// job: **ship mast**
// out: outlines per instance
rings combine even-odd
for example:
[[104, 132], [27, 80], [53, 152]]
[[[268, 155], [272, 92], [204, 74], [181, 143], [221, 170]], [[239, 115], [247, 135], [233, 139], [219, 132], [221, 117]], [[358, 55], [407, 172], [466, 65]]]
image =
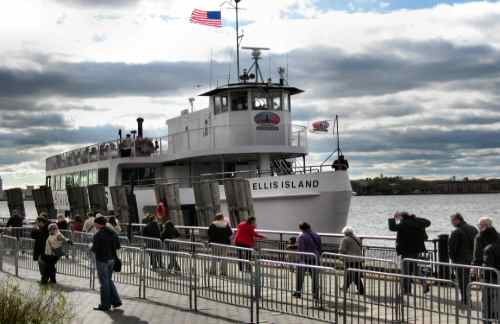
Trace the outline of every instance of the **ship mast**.
[[240, 46], [239, 23], [239, 9], [238, 5], [241, 0], [233, 0], [235, 1], [236, 21], [236, 43], [237, 47], [236, 51], [237, 57], [237, 79], [239, 82], [240, 74], [240, 61], [239, 52]]

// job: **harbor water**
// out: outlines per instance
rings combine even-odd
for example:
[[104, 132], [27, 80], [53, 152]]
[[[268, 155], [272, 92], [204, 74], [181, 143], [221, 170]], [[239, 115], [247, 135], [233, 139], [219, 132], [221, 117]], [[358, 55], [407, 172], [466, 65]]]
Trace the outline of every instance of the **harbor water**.
[[[467, 195], [416, 195], [394, 196], [353, 196], [347, 224], [354, 228], [357, 233], [368, 235], [391, 235], [387, 228], [387, 219], [396, 211], [406, 211], [431, 220], [432, 225], [428, 231], [429, 237], [435, 237], [439, 234], [451, 232], [449, 217], [452, 213], [459, 212], [472, 224], [476, 225], [479, 217], [484, 216], [489, 216], [493, 218], [495, 223], [500, 222], [500, 194], [472, 194]], [[26, 201], [25, 205], [27, 216], [31, 218], [36, 218], [36, 210], [33, 201]], [[0, 204], [0, 216], [8, 216], [7, 203], [3, 200]]]

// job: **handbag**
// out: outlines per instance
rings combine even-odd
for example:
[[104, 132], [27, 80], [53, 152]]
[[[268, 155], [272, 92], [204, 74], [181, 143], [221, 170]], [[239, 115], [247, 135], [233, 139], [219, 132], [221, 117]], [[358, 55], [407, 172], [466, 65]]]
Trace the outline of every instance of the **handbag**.
[[64, 251], [63, 247], [59, 247], [54, 249], [53, 250], [54, 256], [59, 257], [57, 258], [64, 257], [66, 255]]
[[114, 260], [113, 271], [116, 272], [121, 272], [122, 267], [122, 263], [120, 259], [116, 256], [115, 256]]

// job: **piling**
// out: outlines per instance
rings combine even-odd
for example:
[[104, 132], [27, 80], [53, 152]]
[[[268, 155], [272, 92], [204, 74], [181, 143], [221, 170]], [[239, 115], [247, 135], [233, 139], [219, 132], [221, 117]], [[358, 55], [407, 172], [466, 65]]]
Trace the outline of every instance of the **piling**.
[[255, 216], [252, 197], [251, 193], [250, 184], [248, 180], [241, 178], [233, 178], [224, 180], [224, 187], [226, 198], [231, 224], [236, 225], [242, 220], [247, 218], [251, 216]]
[[179, 225], [185, 225], [184, 219], [181, 207], [179, 191], [179, 183], [168, 183], [166, 184], [157, 184], [155, 187], [155, 195], [157, 203], [163, 202], [168, 210], [168, 215], [174, 224]]
[[122, 223], [138, 223], [139, 221], [136, 197], [131, 186], [111, 186], [110, 190], [114, 212], [117, 219]]
[[33, 197], [38, 216], [42, 213], [46, 213], [50, 219], [56, 218], [57, 214], [57, 210], [55, 209], [53, 199], [51, 187], [45, 186], [41, 186], [37, 189], [33, 189]]
[[89, 202], [91, 210], [97, 210], [101, 212], [101, 213], [108, 214], [108, 210], [107, 205], [108, 199], [106, 193], [105, 188], [103, 184], [93, 184], [95, 185], [91, 185], [87, 186], [87, 189], [89, 198]]
[[203, 180], [199, 182], [193, 183], [193, 188], [195, 200], [196, 207], [197, 223], [198, 226], [204, 226], [208, 227], [209, 223], [214, 219], [215, 214], [221, 211], [220, 194], [218, 182], [214, 180]]
[[87, 218], [87, 213], [90, 211], [89, 206], [88, 195], [86, 187], [74, 186], [68, 186], [66, 189], [72, 217], [74, 218], [78, 215], [85, 219]]
[[5, 194], [7, 199], [10, 216], [12, 216], [15, 214], [21, 216], [24, 220], [25, 216], [25, 212], [23, 194], [22, 189], [18, 188], [14, 188], [6, 190], [5, 189]]

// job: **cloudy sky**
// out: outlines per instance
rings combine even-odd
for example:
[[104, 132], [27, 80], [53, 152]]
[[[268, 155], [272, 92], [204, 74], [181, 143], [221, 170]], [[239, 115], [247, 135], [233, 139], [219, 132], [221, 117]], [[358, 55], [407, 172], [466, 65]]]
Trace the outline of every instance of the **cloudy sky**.
[[[259, 45], [273, 48], [265, 59], [266, 74], [274, 72], [288, 61], [290, 83], [307, 91], [294, 99], [293, 110], [295, 122], [304, 125], [313, 120], [340, 115], [344, 152], [350, 160], [352, 178], [358, 178], [380, 174], [440, 178], [453, 176], [486, 177], [500, 176], [500, 3], [496, 1], [374, 0], [243, 0], [241, 13], [244, 35], [243, 45]], [[0, 20], [0, 174], [6, 187], [43, 183], [45, 158], [62, 151], [116, 137], [117, 128], [132, 129], [139, 114], [145, 118], [146, 135], [166, 135], [165, 120], [177, 114], [188, 106], [188, 98], [209, 88], [209, 59], [214, 57], [212, 85], [226, 82], [230, 74], [234, 79], [234, 12], [224, 5], [222, 11], [225, 27], [220, 29], [190, 24], [188, 20], [192, 9], [218, 10], [223, 0], [2, 0]], [[327, 156], [332, 146], [330, 138], [310, 134], [311, 162], [320, 161]], [[195, 106], [202, 109], [207, 105], [206, 98], [197, 98]]]

